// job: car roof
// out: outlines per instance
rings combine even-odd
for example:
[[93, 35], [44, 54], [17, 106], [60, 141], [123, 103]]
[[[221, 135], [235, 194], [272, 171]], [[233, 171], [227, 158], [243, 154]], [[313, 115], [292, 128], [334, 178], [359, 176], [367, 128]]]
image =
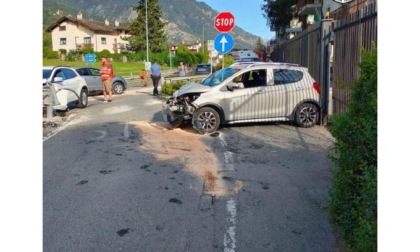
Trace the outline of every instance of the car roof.
[[291, 63], [275, 62], [235, 62], [237, 63], [233, 63], [230, 67], [237, 69], [242, 69], [247, 68], [253, 66], [290, 66], [301, 67], [300, 65]]

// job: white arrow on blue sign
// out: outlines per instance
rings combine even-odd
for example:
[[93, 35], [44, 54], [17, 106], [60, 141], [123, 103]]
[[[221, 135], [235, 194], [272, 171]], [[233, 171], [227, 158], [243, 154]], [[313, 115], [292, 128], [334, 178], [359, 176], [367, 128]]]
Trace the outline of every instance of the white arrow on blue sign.
[[222, 54], [223, 54], [227, 53], [231, 51], [234, 45], [234, 40], [232, 36], [230, 34], [226, 33], [221, 33], [217, 35], [214, 40], [214, 47], [216, 51]]

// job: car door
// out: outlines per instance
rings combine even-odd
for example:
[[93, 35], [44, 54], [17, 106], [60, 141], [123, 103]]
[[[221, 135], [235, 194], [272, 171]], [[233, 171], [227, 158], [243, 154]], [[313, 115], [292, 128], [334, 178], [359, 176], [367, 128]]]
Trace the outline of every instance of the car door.
[[65, 105], [72, 102], [77, 101], [78, 101], [78, 96], [81, 95], [77, 93], [80, 80], [81, 77], [77, 75], [78, 74], [71, 69], [65, 68], [58, 68], [54, 73], [52, 77], [53, 81], [56, 77], [58, 77], [62, 78], [62, 81], [54, 81], [54, 83], [58, 90], [57, 92], [57, 96], [59, 100], [61, 105]]
[[271, 90], [270, 95], [272, 103], [270, 114], [274, 117], [285, 117], [290, 115], [293, 111], [297, 104], [305, 97], [305, 93], [300, 92], [303, 90], [303, 72], [297, 69], [290, 69], [274, 68], [272, 72], [273, 77], [271, 82], [269, 86]]
[[226, 120], [231, 121], [251, 120], [265, 118], [269, 103], [267, 102], [266, 95], [266, 78], [261, 76], [257, 80], [256, 76], [260, 73], [266, 73], [266, 69], [256, 69], [252, 70], [246, 71], [240, 75], [233, 78], [232, 82], [240, 83], [241, 88], [235, 89], [232, 91], [225, 91], [224, 96], [224, 111]]
[[88, 88], [88, 89], [90, 92], [95, 91], [101, 91], [102, 89], [102, 82], [100, 78], [99, 69], [91, 68], [81, 68], [77, 69], [77, 71], [86, 81]]

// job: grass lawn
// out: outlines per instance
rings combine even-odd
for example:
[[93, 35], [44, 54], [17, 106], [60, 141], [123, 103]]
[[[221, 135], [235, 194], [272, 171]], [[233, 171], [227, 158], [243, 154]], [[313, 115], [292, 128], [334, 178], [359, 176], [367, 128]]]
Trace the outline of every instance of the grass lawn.
[[[118, 75], [125, 76], [129, 76], [133, 75], [137, 76], [140, 72], [145, 70], [145, 67], [143, 63], [137, 62], [112, 62], [112, 65], [114, 69], [114, 72]], [[94, 63], [86, 63], [82, 61], [65, 61], [57, 59], [43, 59], [43, 66], [66, 66], [71, 67], [90, 66], [98, 68], [102, 67], [101, 66], [101, 64], [100, 59], [98, 62]], [[169, 68], [164, 66], [162, 66], [163, 70], [169, 70]]]

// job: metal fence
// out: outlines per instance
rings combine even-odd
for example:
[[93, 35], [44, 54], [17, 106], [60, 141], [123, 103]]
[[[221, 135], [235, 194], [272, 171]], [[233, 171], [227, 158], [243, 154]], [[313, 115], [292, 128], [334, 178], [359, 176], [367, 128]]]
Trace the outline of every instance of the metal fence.
[[377, 43], [377, 9], [376, 2], [373, 2], [353, 13], [349, 14], [336, 22], [334, 29], [334, 56], [332, 68], [332, 91], [333, 113], [341, 113], [347, 111], [350, 100], [352, 83], [360, 76], [359, 64], [361, 61], [361, 55], [362, 48], [370, 51], [374, 43]]
[[350, 100], [351, 86], [354, 81], [359, 77], [359, 64], [361, 60], [361, 49], [372, 50], [373, 43], [377, 43], [377, 8], [376, 1], [363, 1], [364, 5], [357, 4], [358, 10], [351, 8], [346, 8], [354, 13], [345, 13], [341, 11], [339, 16], [341, 20], [325, 19], [310, 27], [293, 38], [276, 47], [270, 58], [277, 62], [282, 62], [295, 63], [307, 67], [311, 75], [321, 86], [322, 91], [321, 98], [321, 123], [326, 123], [326, 116], [330, 114], [342, 113], [348, 111], [348, 104]]

